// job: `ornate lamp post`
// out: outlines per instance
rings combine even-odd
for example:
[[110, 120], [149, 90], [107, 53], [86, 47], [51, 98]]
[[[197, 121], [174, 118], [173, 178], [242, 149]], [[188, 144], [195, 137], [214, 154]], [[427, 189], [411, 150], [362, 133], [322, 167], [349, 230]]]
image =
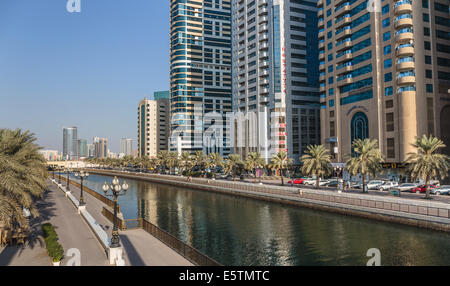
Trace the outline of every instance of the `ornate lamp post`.
[[[111, 185], [109, 185], [105, 182], [102, 188], [104, 192], [105, 196], [113, 196], [114, 206], [114, 212], [113, 227], [111, 243], [110, 247], [112, 248], [116, 248], [120, 247], [120, 241], [118, 232], [117, 217], [117, 202], [118, 196], [120, 196], [125, 195], [128, 188], [129, 187], [125, 180], [124, 181], [122, 185], [121, 186], [119, 180], [116, 176], [114, 178]], [[111, 190], [112, 194], [113, 195], [108, 195], [108, 190]]]
[[88, 172], [80, 171], [75, 173], [75, 177], [79, 178], [81, 182], [81, 189], [79, 205], [82, 206], [86, 205], [85, 204], [83, 194], [83, 180], [89, 176], [89, 174]]
[[67, 168], [64, 170], [67, 174], [67, 188], [66, 186], [67, 191], [70, 191], [70, 183], [69, 179], [70, 173], [73, 171], [69, 168]]
[[61, 169], [59, 166], [58, 171], [58, 184], [61, 184], [61, 174], [60, 171], [61, 173]]

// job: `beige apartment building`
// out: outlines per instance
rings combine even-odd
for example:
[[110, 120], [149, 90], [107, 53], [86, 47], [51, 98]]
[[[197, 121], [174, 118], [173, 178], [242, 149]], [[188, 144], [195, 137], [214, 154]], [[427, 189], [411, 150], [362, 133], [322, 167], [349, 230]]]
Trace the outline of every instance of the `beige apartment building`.
[[[379, 140], [379, 146], [387, 162], [392, 163], [404, 163], [408, 152], [413, 151], [411, 144], [416, 136], [431, 134], [443, 139], [450, 148], [450, 33], [449, 0], [380, 0], [379, 5], [374, 7], [366, 4], [376, 1], [352, 0], [318, 0], [319, 30], [320, 91], [321, 103], [321, 141], [333, 152], [335, 162], [343, 162], [352, 151], [351, 145], [353, 140], [359, 138], [371, 138]], [[444, 152], [450, 153], [449, 147]]]
[[150, 100], [144, 99], [139, 102], [138, 109], [138, 156], [141, 157], [145, 156], [156, 157], [157, 153], [162, 150], [168, 150], [168, 142], [170, 130], [170, 120], [168, 92], [167, 91], [166, 96], [156, 96], [154, 100]]

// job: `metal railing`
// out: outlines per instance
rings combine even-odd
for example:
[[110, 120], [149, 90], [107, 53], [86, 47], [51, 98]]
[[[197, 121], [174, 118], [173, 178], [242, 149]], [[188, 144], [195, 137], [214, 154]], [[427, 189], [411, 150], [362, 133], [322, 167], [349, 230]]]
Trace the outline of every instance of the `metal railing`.
[[[142, 218], [136, 219], [123, 220], [118, 217], [117, 221], [119, 229], [123, 231], [129, 229], [142, 229], [150, 234], [162, 242], [195, 265], [200, 266], [223, 266], [213, 259], [203, 254], [194, 248], [188, 245], [174, 236], [170, 234]], [[107, 209], [103, 207], [102, 213], [108, 220], [113, 221], [113, 213]]]
[[[114, 207], [114, 202], [110, 199], [91, 189], [83, 185], [83, 191], [88, 193], [105, 204], [106, 205], [112, 208]], [[69, 180], [70, 184], [74, 185], [75, 187], [79, 188], [82, 186], [79, 183], [70, 179]], [[61, 181], [63, 182], [67, 182], [67, 178], [63, 178], [61, 175]], [[118, 212], [120, 212], [120, 204], [117, 204]]]

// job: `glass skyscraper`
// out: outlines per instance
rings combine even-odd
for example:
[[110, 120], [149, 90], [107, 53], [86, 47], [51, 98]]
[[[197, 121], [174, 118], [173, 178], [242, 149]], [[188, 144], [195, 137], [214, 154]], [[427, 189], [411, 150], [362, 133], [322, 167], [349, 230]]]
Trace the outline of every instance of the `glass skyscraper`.
[[67, 127], [63, 128], [63, 160], [77, 160], [79, 159], [78, 152], [78, 142], [77, 131], [77, 127]]
[[226, 113], [232, 111], [231, 92], [231, 13], [230, 0], [170, 0], [170, 76], [171, 150], [180, 152], [184, 151], [193, 152], [201, 149], [207, 153], [217, 152], [224, 156], [230, 153], [231, 149], [227, 140], [226, 128], [222, 126]]

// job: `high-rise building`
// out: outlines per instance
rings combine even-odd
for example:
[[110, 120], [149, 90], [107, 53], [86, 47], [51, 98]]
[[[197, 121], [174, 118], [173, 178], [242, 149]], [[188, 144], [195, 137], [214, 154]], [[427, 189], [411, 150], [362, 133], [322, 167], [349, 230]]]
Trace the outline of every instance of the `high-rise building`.
[[77, 145], [79, 158], [81, 159], [83, 158], [87, 158], [88, 156], [87, 144], [87, 140], [83, 139], [79, 139]]
[[249, 152], [260, 152], [267, 160], [274, 154], [283, 150], [298, 163], [300, 157], [308, 145], [320, 143], [320, 111], [318, 77], [318, 53], [317, 0], [286, 1], [280, 0], [253, 1], [249, 0], [232, 0], [233, 54], [233, 110], [241, 114], [235, 116], [233, 125], [235, 152], [245, 158]]
[[120, 141], [120, 154], [123, 154], [123, 156], [130, 156], [132, 153], [132, 139], [128, 138], [121, 138]]
[[108, 156], [108, 140], [105, 138], [94, 137], [93, 141], [95, 158], [107, 158]]
[[449, 4], [448, 0], [422, 1], [401, 0], [391, 1], [379, 1], [379, 7], [371, 5], [377, 1], [355, 0], [319, 0], [319, 34], [321, 117], [322, 140], [335, 156], [335, 161], [343, 162], [346, 155], [351, 154], [353, 140], [368, 138], [377, 139], [381, 150], [388, 163], [404, 163], [408, 153], [415, 150], [411, 145], [415, 138], [424, 134], [434, 134], [444, 139], [449, 146], [450, 97], [448, 91], [450, 87], [450, 79]]
[[77, 127], [64, 127], [63, 130], [63, 160], [77, 160], [79, 159], [78, 152], [78, 142], [77, 131]]
[[165, 97], [158, 97], [158, 100], [150, 100], [144, 99], [139, 102], [138, 107], [138, 155], [141, 157], [145, 156], [156, 157], [157, 153], [162, 150], [168, 150], [170, 126], [169, 98]]
[[178, 0], [170, 0], [170, 97], [171, 125], [170, 150], [179, 152], [184, 151], [192, 152], [198, 150], [203, 150], [207, 153], [217, 152], [225, 156], [231, 151], [223, 121], [226, 113], [231, 112], [231, 13], [230, 0], [196, 0], [192, 1]]
[[95, 156], [95, 148], [94, 144], [87, 144], [87, 153], [88, 151], [87, 157], [90, 158], [94, 158]]

